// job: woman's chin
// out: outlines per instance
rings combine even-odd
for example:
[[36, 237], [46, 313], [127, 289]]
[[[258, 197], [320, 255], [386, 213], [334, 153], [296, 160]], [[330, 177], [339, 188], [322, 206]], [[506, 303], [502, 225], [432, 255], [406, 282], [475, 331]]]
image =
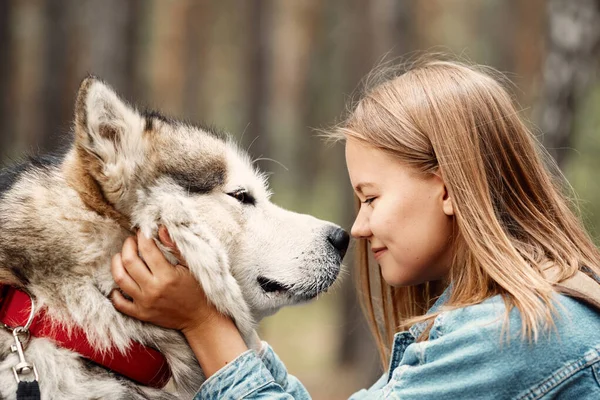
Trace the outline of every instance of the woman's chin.
[[401, 287], [412, 286], [420, 284], [426, 281], [423, 277], [413, 276], [406, 274], [406, 268], [390, 263], [380, 263], [381, 273], [384, 280], [387, 284], [393, 287]]
[[381, 270], [381, 274], [384, 280], [387, 284], [391, 286], [396, 287], [406, 286], [406, 280], [401, 271], [400, 267], [389, 262], [384, 263], [379, 263], [380, 268]]

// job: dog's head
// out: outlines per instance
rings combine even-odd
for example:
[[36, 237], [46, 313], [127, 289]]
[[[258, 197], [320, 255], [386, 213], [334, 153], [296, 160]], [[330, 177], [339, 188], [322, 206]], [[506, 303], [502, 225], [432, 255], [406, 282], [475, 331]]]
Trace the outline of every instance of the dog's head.
[[[228, 138], [208, 130], [167, 119], [155, 113], [141, 113], [120, 99], [109, 86], [90, 76], [81, 84], [76, 105], [75, 122], [77, 163], [88, 179], [80, 185], [89, 203], [96, 203], [95, 207], [109, 216], [143, 228], [154, 234], [159, 224], [167, 226], [177, 244], [186, 258], [198, 258], [200, 263], [226, 263], [230, 274], [235, 278], [254, 316], [259, 318], [275, 311], [282, 306], [310, 299], [328, 288], [336, 278], [349, 241], [348, 234], [334, 224], [282, 209], [271, 203], [265, 177], [255, 170], [247, 154], [242, 151]], [[211, 262], [202, 253], [217, 251]], [[189, 244], [197, 239], [207, 247], [201, 247]], [[209, 273], [222, 274], [208, 264]]]

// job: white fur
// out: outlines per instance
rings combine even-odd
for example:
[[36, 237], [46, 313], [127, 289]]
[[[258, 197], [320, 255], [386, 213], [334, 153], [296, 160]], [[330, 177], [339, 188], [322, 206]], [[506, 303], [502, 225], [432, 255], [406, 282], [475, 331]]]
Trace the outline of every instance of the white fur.
[[[86, 149], [100, 164], [100, 175], [94, 176], [102, 186], [103, 193], [118, 212], [129, 217], [133, 227], [139, 227], [144, 235], [155, 238], [159, 225], [166, 226], [195, 277], [200, 281], [210, 301], [234, 319], [249, 346], [260, 348], [254, 328], [260, 319], [286, 305], [295, 304], [326, 290], [336, 277], [340, 267], [341, 257], [328, 241], [328, 234], [336, 225], [309, 216], [286, 211], [272, 204], [264, 176], [254, 170], [248, 156], [229, 140], [221, 140], [195, 127], [156, 121], [152, 134], [144, 135], [144, 118], [121, 100], [103, 83], [95, 81], [89, 87], [85, 108], [87, 116], [85, 132], [78, 132], [76, 145]], [[0, 202], [0, 214], [5, 222], [0, 229], [27, 235], [29, 231], [38, 232], [34, 244], [30, 238], [18, 239], [29, 243], [24, 253], [46, 251], [37, 257], [58, 265], [42, 265], [47, 272], [42, 276], [32, 275], [27, 288], [57, 325], [82, 328], [95, 348], [103, 352], [115, 347], [126, 355], [133, 340], [160, 349], [169, 361], [178, 398], [191, 398], [205, 379], [191, 350], [180, 333], [137, 321], [116, 311], [107, 297], [116, 285], [110, 273], [110, 261], [130, 233], [108, 216], [103, 216], [87, 208], [73, 183], [65, 180], [65, 172], [78, 163], [75, 148], [66, 157], [60, 166], [48, 172], [37, 170], [25, 173]], [[120, 381], [105, 373], [88, 376], [75, 353], [57, 347], [46, 339], [33, 338], [26, 350], [26, 357], [38, 366], [43, 399], [141, 398], [170, 398], [166, 393]], [[178, 173], [194, 172], [194, 168], [200, 168], [191, 180], [225, 168], [225, 180], [206, 193], [192, 193], [175, 178]], [[11, 369], [17, 359], [11, 354], [0, 362], [0, 398], [13, 399], [16, 387]], [[291, 288], [286, 292], [264, 292], [258, 281], [260, 276]], [[245, 190], [256, 199], [255, 205], [243, 204], [228, 194], [241, 189]], [[0, 330], [0, 351], [11, 344], [12, 336]], [[101, 135], [102, 124], [112, 127], [119, 137], [111, 139]], [[27, 207], [21, 202], [30, 199]]]

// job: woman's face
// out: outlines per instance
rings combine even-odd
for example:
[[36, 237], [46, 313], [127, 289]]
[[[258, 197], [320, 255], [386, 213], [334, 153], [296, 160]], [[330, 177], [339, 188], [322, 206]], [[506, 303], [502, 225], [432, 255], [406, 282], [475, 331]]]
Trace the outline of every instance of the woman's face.
[[415, 285], [420, 283], [442, 279], [447, 275], [451, 262], [452, 225], [453, 209], [443, 181], [438, 175], [418, 173], [387, 153], [350, 138], [346, 142], [346, 161], [349, 174], [354, 190], [361, 202], [360, 209], [351, 231], [353, 237], [367, 240], [386, 282], [393, 286]]

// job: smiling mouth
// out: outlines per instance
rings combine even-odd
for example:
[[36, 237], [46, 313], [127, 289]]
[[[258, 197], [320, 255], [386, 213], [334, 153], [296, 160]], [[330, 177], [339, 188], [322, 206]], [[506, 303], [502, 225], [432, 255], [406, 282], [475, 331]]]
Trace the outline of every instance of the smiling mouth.
[[257, 277], [257, 281], [263, 291], [267, 293], [284, 293], [289, 291], [290, 287], [276, 281], [263, 277]]
[[387, 251], [387, 248], [375, 248], [377, 249], [372, 249], [373, 254], [375, 259], [378, 259], [381, 255]]

